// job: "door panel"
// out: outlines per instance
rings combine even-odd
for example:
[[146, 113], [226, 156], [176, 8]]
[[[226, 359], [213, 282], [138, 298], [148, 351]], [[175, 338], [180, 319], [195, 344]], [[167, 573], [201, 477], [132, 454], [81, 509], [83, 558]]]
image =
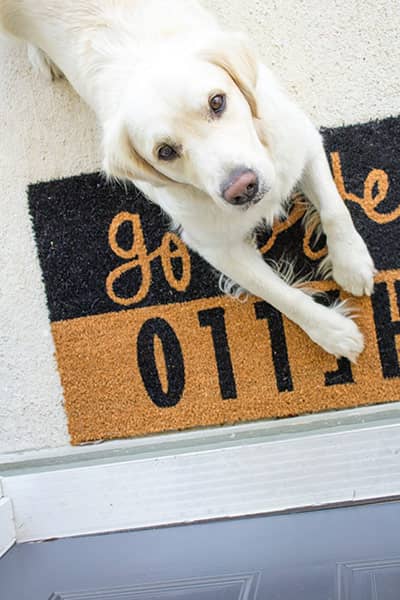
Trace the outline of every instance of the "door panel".
[[302, 513], [251, 518], [159, 529], [66, 539], [17, 545], [0, 560], [0, 598], [6, 600], [273, 600], [400, 600], [400, 502], [314, 511]]
[[255, 598], [259, 577], [259, 573], [254, 574], [227, 577], [221, 577], [193, 579], [189, 579], [158, 584], [143, 585], [128, 587], [118, 587], [111, 589], [87, 591], [52, 595], [50, 600], [122, 600], [241, 600]]
[[[392, 560], [381, 560], [344, 564], [338, 566], [338, 578], [339, 588], [341, 592], [340, 600], [400, 600], [400, 558]], [[400, 535], [400, 523], [393, 522], [393, 527], [399, 527], [399, 537]]]

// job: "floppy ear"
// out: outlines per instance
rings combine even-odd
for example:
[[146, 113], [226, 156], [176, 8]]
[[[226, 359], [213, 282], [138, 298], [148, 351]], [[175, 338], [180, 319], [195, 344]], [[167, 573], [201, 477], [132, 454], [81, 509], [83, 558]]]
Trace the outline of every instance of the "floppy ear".
[[122, 179], [134, 180], [150, 182], [154, 185], [161, 185], [170, 181], [167, 177], [160, 173], [141, 156], [134, 147], [127, 130], [126, 126], [121, 122], [120, 118], [114, 118], [107, 121], [104, 126], [103, 133], [103, 169], [107, 176]]
[[226, 71], [245, 97], [249, 105], [252, 114], [254, 118], [258, 118], [258, 112], [255, 91], [258, 75], [258, 68], [257, 59], [248, 39], [245, 35], [238, 33], [224, 33], [217, 36], [201, 54], [203, 58]]

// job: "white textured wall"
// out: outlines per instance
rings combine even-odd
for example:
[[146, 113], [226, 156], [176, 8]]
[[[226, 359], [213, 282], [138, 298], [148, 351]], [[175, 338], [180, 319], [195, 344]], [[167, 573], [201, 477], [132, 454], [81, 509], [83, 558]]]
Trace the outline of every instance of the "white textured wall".
[[367, 120], [400, 113], [400, 89], [399, 85], [400, 65], [400, 1], [394, 0], [232, 0], [228, 3], [221, 0], [204, 0], [204, 4], [217, 12], [221, 21], [229, 27], [241, 29], [249, 33], [266, 63], [274, 69], [292, 95], [313, 118], [316, 123], [328, 126]]
[[[100, 163], [94, 118], [64, 82], [50, 85], [31, 72], [22, 46], [9, 40], [0, 40], [0, 401], [0, 452], [65, 445], [68, 441], [62, 402], [62, 394], [55, 364], [43, 288], [28, 216], [24, 191], [29, 182], [74, 174], [98, 168]], [[346, 124], [400, 113], [400, 41], [400, 0], [236, 0], [204, 0], [204, 4], [216, 12], [227, 27], [248, 32], [267, 63], [274, 68], [290, 92], [319, 125], [335, 125]]]

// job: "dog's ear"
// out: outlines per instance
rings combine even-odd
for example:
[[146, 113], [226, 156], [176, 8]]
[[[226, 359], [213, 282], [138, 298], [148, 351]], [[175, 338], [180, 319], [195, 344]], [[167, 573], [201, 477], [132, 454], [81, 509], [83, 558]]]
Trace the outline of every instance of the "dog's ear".
[[258, 64], [256, 56], [247, 37], [240, 33], [223, 33], [210, 40], [206, 47], [201, 52], [201, 56], [209, 62], [225, 70], [240, 90], [248, 103], [252, 114], [254, 118], [258, 118], [258, 111], [255, 91], [258, 75]]
[[168, 178], [159, 172], [143, 158], [135, 148], [131, 140], [126, 127], [119, 117], [115, 117], [105, 122], [103, 132], [103, 169], [107, 176], [119, 179], [145, 181], [157, 185], [162, 185], [168, 182]]

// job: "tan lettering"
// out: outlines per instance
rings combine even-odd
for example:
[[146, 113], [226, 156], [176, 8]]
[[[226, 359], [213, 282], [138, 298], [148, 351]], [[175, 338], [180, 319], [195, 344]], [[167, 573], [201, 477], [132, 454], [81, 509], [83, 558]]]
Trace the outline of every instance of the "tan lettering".
[[[125, 306], [131, 306], [140, 302], [145, 299], [149, 292], [152, 280], [151, 264], [156, 258], [160, 257], [165, 277], [170, 287], [182, 293], [189, 287], [191, 276], [191, 261], [187, 247], [177, 235], [168, 231], [163, 237], [161, 245], [152, 252], [148, 253], [139, 214], [120, 212], [113, 220], [109, 228], [108, 237], [110, 247], [117, 256], [128, 261], [110, 272], [106, 280], [106, 290], [110, 299], [117, 304]], [[139, 289], [133, 296], [127, 298], [117, 295], [114, 289], [115, 282], [124, 274], [134, 269], [140, 269], [141, 283]], [[117, 237], [120, 227], [127, 222], [132, 226], [132, 246], [128, 249], [124, 249], [118, 244]], [[176, 277], [172, 264], [173, 259], [180, 259], [182, 263], [182, 274], [180, 278]]]

